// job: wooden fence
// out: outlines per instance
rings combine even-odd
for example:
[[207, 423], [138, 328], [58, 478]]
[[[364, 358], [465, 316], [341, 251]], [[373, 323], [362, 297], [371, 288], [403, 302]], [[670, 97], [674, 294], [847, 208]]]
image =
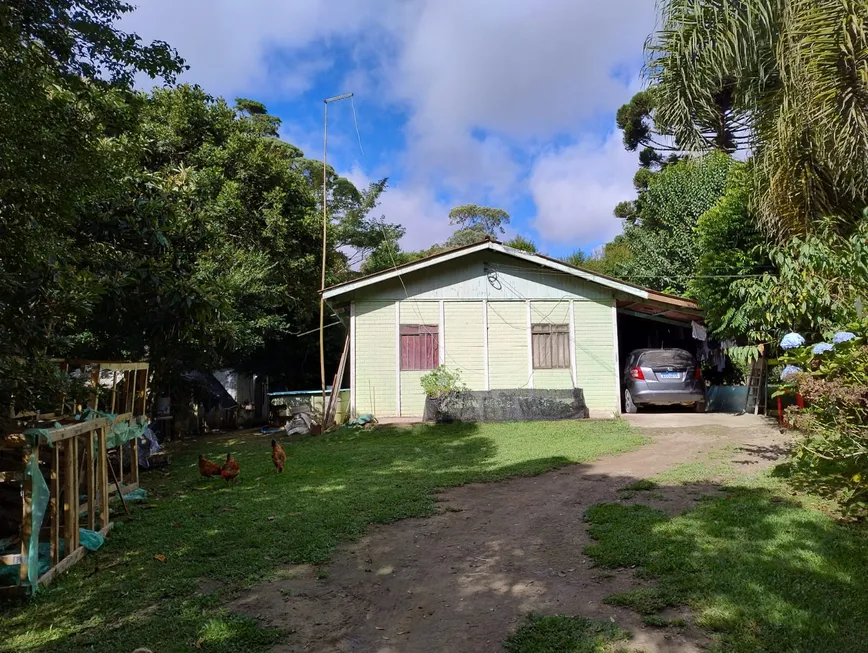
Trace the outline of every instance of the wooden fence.
[[[125, 443], [109, 448], [111, 431], [144, 419], [147, 396], [148, 364], [67, 361], [60, 365], [65, 371], [78, 364], [88, 366], [94, 388], [90, 406], [105, 413], [118, 414], [112, 418], [101, 416], [72, 422], [68, 405], [61, 399], [54, 414], [17, 414], [16, 419], [28, 419], [31, 425], [40, 426], [45, 418], [69, 422], [54, 428], [42, 428], [36, 437], [32, 431], [0, 438], [0, 484], [20, 490], [20, 553], [0, 555], [0, 565], [19, 565], [17, 589], [29, 586], [32, 571], [30, 565], [39, 563], [30, 556], [31, 541], [49, 541], [50, 568], [38, 576], [38, 584], [45, 585], [82, 558], [87, 550], [81, 545], [79, 529], [84, 528], [106, 536], [113, 526], [110, 519], [109, 502], [116, 491], [122, 496], [139, 487], [138, 437], [129, 440], [129, 474], [125, 473], [124, 457]], [[33, 514], [47, 485], [47, 504], [39, 531], [33, 532]], [[104, 380], [111, 373], [110, 390]]]

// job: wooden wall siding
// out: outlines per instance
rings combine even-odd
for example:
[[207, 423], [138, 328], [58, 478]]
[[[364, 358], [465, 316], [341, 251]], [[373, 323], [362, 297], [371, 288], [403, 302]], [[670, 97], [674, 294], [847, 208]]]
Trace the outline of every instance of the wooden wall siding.
[[[398, 413], [396, 378], [400, 374], [400, 415], [408, 417], [422, 417], [425, 397], [419, 381], [425, 370], [398, 370], [395, 302], [360, 302], [355, 305], [356, 410], [358, 414], [372, 413], [379, 417], [392, 417]], [[574, 329], [576, 385], [582, 389], [589, 410], [612, 413], [618, 406], [612, 319], [612, 299], [574, 302], [575, 325]], [[473, 390], [485, 390], [483, 307], [482, 301], [444, 301], [444, 323], [440, 324], [439, 301], [400, 301], [400, 323], [436, 325], [442, 333], [444, 364], [459, 371], [465, 384]], [[526, 301], [488, 301], [487, 311], [489, 380], [491, 389], [527, 388], [530, 380]], [[531, 306], [531, 324], [569, 324], [569, 302], [560, 298], [552, 301], [532, 301]], [[570, 367], [559, 369], [538, 369], [533, 372], [533, 388], [561, 389], [573, 387]]]
[[[420, 383], [420, 378], [430, 370], [400, 370], [400, 417], [420, 417], [424, 414], [425, 395]], [[449, 333], [448, 323], [444, 325], [440, 325], [439, 301], [426, 301], [406, 300], [400, 302], [400, 321], [402, 325], [437, 325], [438, 329], [445, 329], [445, 334]], [[382, 340], [385, 346], [395, 348], [394, 337], [394, 322], [392, 330], [381, 335], [375, 334], [375, 338]], [[394, 304], [391, 312], [394, 320]], [[388, 416], [395, 416], [394, 412]]]
[[356, 367], [355, 372], [356, 388], [355, 397], [357, 414], [371, 413], [378, 417], [395, 416], [397, 411], [396, 400], [396, 360], [395, 331], [396, 311], [394, 302], [356, 302], [355, 307], [355, 357]]
[[489, 251], [475, 254], [433, 266], [415, 273], [403, 275], [403, 286], [400, 279], [393, 279], [359, 291], [355, 300], [384, 300], [401, 301], [409, 297], [421, 300], [468, 300], [487, 299], [495, 301], [515, 300], [610, 299], [613, 295], [611, 290], [569, 275], [546, 268], [542, 269], [520, 260]]
[[[531, 306], [531, 319], [533, 324], [548, 324], [569, 325], [570, 321], [569, 314], [569, 299], [562, 299], [558, 301], [532, 301]], [[566, 356], [563, 360], [566, 364], [563, 368], [534, 369], [534, 388], [547, 389], [569, 389], [573, 387], [569, 353], [567, 348]], [[558, 344], [569, 346], [569, 332]]]
[[444, 308], [446, 329], [445, 334], [445, 364], [449, 369], [458, 371], [464, 384], [471, 390], [485, 390], [485, 357], [483, 314], [483, 302], [445, 302]]
[[488, 306], [488, 336], [490, 389], [512, 389], [529, 387], [531, 371], [528, 364], [527, 302], [499, 301], [489, 301]]
[[591, 411], [615, 412], [619, 404], [616, 385], [615, 352], [613, 333], [613, 300], [611, 301], [596, 301], [574, 302], [577, 385], [583, 390], [586, 403]]

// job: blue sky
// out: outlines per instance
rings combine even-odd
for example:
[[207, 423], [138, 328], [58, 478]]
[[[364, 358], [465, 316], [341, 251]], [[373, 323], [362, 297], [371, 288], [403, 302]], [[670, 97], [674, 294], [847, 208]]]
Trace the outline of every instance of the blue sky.
[[620, 232], [621, 224], [611, 215], [615, 203], [633, 197], [632, 178], [637, 166], [636, 155], [623, 151], [613, 114], [638, 88], [644, 38], [655, 28], [652, 0], [337, 0], [140, 0], [139, 10], [125, 18], [123, 26], [146, 39], [163, 39], [178, 49], [191, 67], [181, 80], [199, 84], [210, 94], [258, 99], [283, 120], [282, 135], [314, 158], [322, 158], [322, 99], [353, 91], [363, 152], [359, 145], [348, 100], [329, 107], [329, 162], [359, 185], [387, 176], [390, 185], [377, 212], [408, 229], [402, 245], [415, 250], [445, 239], [451, 232], [447, 213], [452, 206], [469, 202], [505, 208], [513, 217], [508, 236], [519, 233], [535, 241], [542, 251], [558, 256], [580, 248], [588, 252]]

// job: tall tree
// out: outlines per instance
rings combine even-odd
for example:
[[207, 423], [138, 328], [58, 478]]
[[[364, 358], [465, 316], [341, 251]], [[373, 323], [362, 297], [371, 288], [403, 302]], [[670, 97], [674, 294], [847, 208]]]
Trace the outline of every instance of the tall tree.
[[496, 239], [499, 235], [505, 233], [504, 226], [510, 223], [509, 213], [502, 209], [471, 204], [454, 207], [449, 213], [450, 223], [458, 227], [451, 237], [445, 243], [446, 247], [455, 247], [467, 245], [488, 238]]
[[80, 206], [99, 197], [112, 182], [113, 145], [103, 137], [123, 131], [133, 117], [136, 103], [129, 101], [133, 77], [141, 73], [171, 82], [184, 65], [173, 49], [161, 42], [145, 44], [135, 35], [119, 31], [113, 23], [133, 8], [120, 0], [19, 0], [0, 4], [0, 219], [4, 228], [0, 244], [0, 405], [35, 406], [55, 392], [57, 378], [48, 359], [69, 349], [69, 335], [76, 332], [100, 293], [98, 280], [76, 266], [90, 252], [74, 247], [81, 224]]
[[515, 237], [505, 243], [507, 246], [530, 253], [537, 253], [537, 248], [534, 242], [520, 235], [516, 235]]
[[714, 127], [726, 121], [738, 126], [732, 135], [733, 143], [753, 149], [756, 169], [751, 196], [758, 218], [775, 233], [805, 233], [816, 220], [828, 215], [846, 216], [852, 224], [865, 205], [868, 186], [868, 4], [861, 0], [822, 2], [815, 0], [746, 0], [742, 2], [721, 2], [717, 0], [662, 0], [661, 29], [649, 40], [647, 74], [657, 93], [655, 120], [659, 130], [671, 132], [681, 147], [702, 150], [716, 145], [722, 133]]
[[713, 207], [724, 193], [733, 160], [727, 154], [717, 153], [694, 159], [688, 159], [667, 167], [652, 178], [647, 189], [641, 193], [637, 201], [634, 221], [626, 224], [621, 241], [631, 252], [633, 256], [621, 257], [615, 269], [616, 275], [629, 281], [660, 290], [682, 293], [688, 289], [688, 283], [695, 273], [700, 251], [696, 238], [695, 229], [700, 216]]

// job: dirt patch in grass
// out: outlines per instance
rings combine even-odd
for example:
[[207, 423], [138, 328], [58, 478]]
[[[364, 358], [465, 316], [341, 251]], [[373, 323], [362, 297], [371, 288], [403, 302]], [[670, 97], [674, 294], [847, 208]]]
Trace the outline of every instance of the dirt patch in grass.
[[[654, 430], [653, 443], [638, 450], [526, 478], [516, 478], [493, 485], [467, 485], [439, 493], [436, 515], [373, 528], [360, 541], [339, 547], [328, 566], [328, 578], [318, 579], [315, 568], [291, 567], [283, 579], [257, 586], [232, 602], [231, 609], [256, 619], [263, 625], [291, 632], [274, 651], [318, 653], [352, 651], [477, 653], [502, 650], [503, 642], [526, 621], [528, 613], [575, 616], [616, 624], [631, 635], [630, 641], [617, 643], [628, 651], [698, 653], [709, 641], [693, 626], [671, 628], [644, 624], [642, 616], [629, 609], [604, 602], [609, 596], [638, 588], [654, 588], [653, 581], [637, 577], [633, 569], [604, 570], [582, 551], [591, 544], [583, 514], [593, 505], [618, 500], [619, 490], [727, 445], [749, 448], [781, 438], [776, 429], [759, 426], [748, 429], [693, 428], [673, 431]], [[694, 506], [703, 493], [696, 487], [640, 485], [634, 498], [620, 503], [627, 505], [641, 500], [674, 515]]]

